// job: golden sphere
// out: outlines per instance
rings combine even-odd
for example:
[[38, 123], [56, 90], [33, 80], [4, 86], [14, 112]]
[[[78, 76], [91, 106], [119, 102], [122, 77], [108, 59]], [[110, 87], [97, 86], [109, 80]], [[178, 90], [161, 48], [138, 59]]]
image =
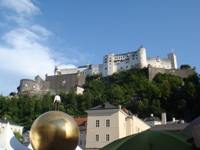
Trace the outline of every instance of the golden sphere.
[[79, 130], [77, 125], [73, 118], [67, 114], [63, 112], [57, 111], [49, 111], [39, 116], [34, 122], [31, 127], [30, 134], [30, 138], [32, 146], [34, 150], [75, 150], [78, 144], [80, 136]]

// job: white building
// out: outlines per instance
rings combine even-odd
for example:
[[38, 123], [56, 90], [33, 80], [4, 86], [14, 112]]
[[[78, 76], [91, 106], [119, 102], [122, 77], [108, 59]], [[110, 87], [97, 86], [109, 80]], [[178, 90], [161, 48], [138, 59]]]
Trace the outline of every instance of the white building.
[[121, 109], [121, 106], [117, 107], [114, 106], [110, 104], [106, 103], [107, 104], [100, 105], [87, 110], [86, 111], [88, 114], [87, 122], [87, 126], [86, 143], [85, 150], [97, 150], [103, 147], [111, 142], [123, 137], [140, 132], [146, 130], [150, 128], [151, 127], [125, 109]]
[[10, 123], [8, 120], [4, 120], [0, 119], [0, 134], [2, 132], [7, 125], [8, 122], [9, 122], [11, 130], [12, 130], [13, 133], [17, 133], [17, 132], [21, 134], [22, 136], [23, 130], [24, 127], [11, 122]]
[[146, 55], [146, 49], [141, 46], [137, 51], [134, 51], [121, 54], [116, 54], [112, 53], [107, 55], [103, 57], [102, 64], [94, 65], [89, 64], [85, 66], [81, 66], [77, 68], [66, 68], [62, 69], [57, 66], [55, 68], [55, 72], [54, 70], [55, 75], [58, 74], [70, 74], [79, 72], [83, 74], [89, 74], [87, 75], [97, 74], [101, 74], [104, 76], [112, 75], [113, 73], [128, 70], [132, 68], [141, 68], [148, 67], [148, 65], [150, 65], [155, 68], [175, 69], [177, 69], [177, 64], [176, 55], [173, 53], [168, 54], [168, 58], [161, 58], [158, 56], [155, 58], [148, 58]]
[[157, 125], [161, 125], [162, 123], [162, 122], [160, 118], [156, 117], [152, 114], [151, 113], [150, 117], [144, 119], [144, 122], [147, 124], [152, 127], [153, 126]]

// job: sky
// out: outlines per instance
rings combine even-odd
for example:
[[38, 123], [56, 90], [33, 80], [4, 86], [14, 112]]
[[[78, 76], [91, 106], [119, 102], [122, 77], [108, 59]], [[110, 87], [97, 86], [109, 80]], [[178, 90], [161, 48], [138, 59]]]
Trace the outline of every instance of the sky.
[[62, 68], [71, 68], [89, 64], [101, 64], [103, 56], [112, 53], [119, 54], [137, 50], [142, 45], [147, 50], [147, 57], [154, 58], [158, 56], [162, 58], [167, 58], [167, 55], [173, 51], [176, 55], [179, 68], [183, 64], [189, 64], [193, 69], [194, 65], [197, 69], [198, 74], [200, 70], [199, 56], [200, 52], [200, 0], [166, 0], [93, 0], [58, 0], [54, 1], [30, 0], [0, 0], [0, 95], [6, 96], [13, 92], [17, 92], [17, 88], [20, 84], [20, 79], [29, 79], [34, 80], [38, 74], [45, 81], [45, 74], [53, 75], [55, 66], [59, 66]]

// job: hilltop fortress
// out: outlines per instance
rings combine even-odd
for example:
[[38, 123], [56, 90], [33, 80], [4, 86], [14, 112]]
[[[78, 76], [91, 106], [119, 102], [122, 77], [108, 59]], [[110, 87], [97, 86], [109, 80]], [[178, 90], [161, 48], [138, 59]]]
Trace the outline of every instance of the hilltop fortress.
[[54, 75], [50, 76], [46, 75], [45, 81], [38, 76], [35, 77], [35, 80], [22, 79], [18, 88], [18, 93], [23, 93], [42, 94], [47, 92], [51, 92], [53, 94], [63, 91], [67, 93], [72, 89], [78, 94], [82, 93], [84, 89], [80, 88], [85, 82], [86, 76], [89, 75], [100, 74], [104, 77], [111, 75], [116, 72], [119, 72], [129, 70], [133, 68], [146, 68], [149, 80], [152, 80], [153, 78], [158, 72], [163, 73], [171, 74], [179, 76], [183, 78], [187, 78], [187, 77], [195, 72], [195, 69], [178, 69], [177, 64], [176, 55], [173, 53], [168, 54], [168, 58], [161, 58], [158, 56], [155, 58], [148, 58], [146, 55], [146, 49], [142, 46], [137, 49], [139, 50], [121, 54], [116, 54], [112, 53], [104, 56], [101, 64], [94, 65], [90, 64], [76, 68], [65, 68], [63, 69], [58, 66], [55, 66]]
[[111, 75], [116, 72], [119, 72], [127, 70], [134, 68], [141, 68], [148, 67], [149, 65], [155, 68], [173, 69], [177, 69], [177, 64], [176, 55], [173, 53], [168, 54], [168, 58], [160, 58], [159, 56], [155, 58], [148, 58], [146, 55], [146, 49], [142, 46], [136, 51], [120, 54], [116, 54], [112, 53], [105, 56], [103, 58], [102, 64], [95, 65], [91, 65], [81, 66], [77, 68], [75, 68], [67, 69], [69, 68], [61, 69], [57, 66], [55, 68], [55, 75], [60, 74], [70, 74], [79, 72], [82, 74], [92, 75], [93, 74], [102, 74], [103, 77]]

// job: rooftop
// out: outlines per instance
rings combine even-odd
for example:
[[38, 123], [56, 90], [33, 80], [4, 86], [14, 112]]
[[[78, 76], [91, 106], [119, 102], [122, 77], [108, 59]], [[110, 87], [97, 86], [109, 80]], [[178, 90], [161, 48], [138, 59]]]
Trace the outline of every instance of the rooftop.
[[87, 123], [87, 118], [74, 118], [74, 119], [78, 126], [85, 126], [86, 121]]
[[174, 132], [183, 130], [188, 124], [189, 123], [185, 123], [181, 124], [170, 124], [156, 125], [150, 128], [150, 130], [157, 130], [170, 131], [174, 131]]
[[96, 110], [109, 109], [117, 109], [119, 108], [108, 103], [104, 103], [104, 104], [99, 105], [95, 107], [93, 107], [87, 110]]

